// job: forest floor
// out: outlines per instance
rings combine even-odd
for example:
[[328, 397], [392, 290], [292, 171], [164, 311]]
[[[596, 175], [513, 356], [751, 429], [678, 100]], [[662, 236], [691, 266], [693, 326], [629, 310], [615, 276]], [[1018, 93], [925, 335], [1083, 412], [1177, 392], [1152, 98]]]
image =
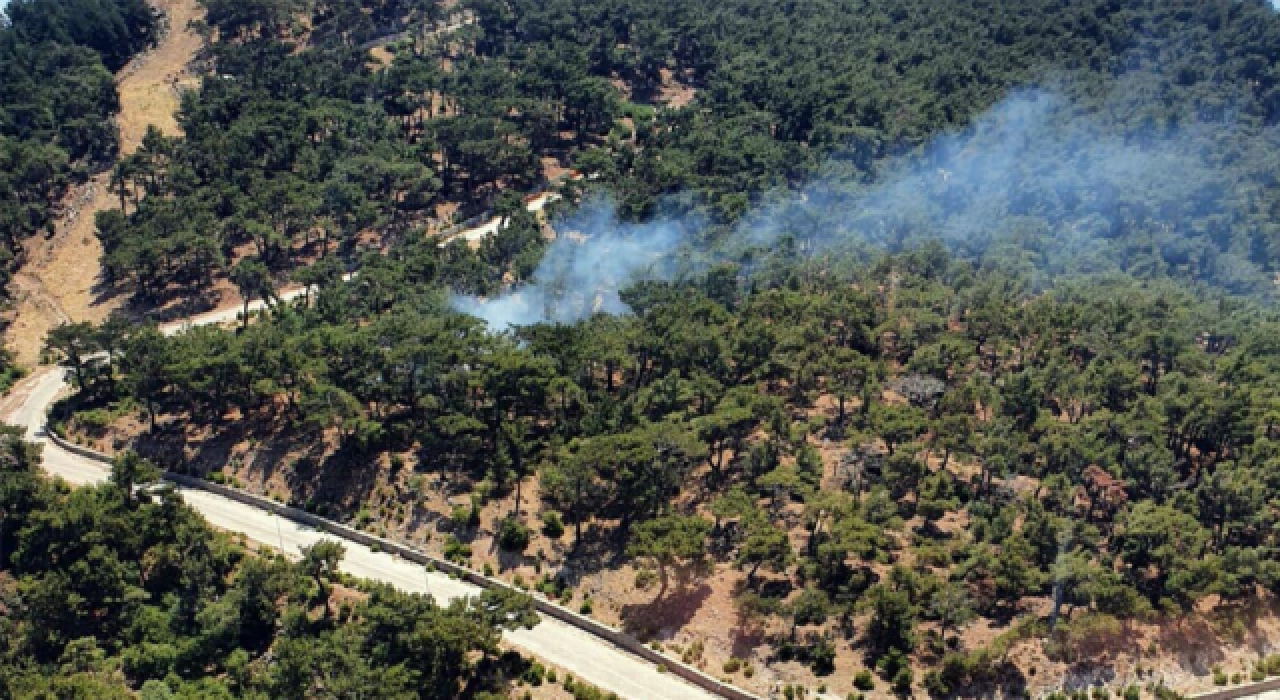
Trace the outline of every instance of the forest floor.
[[[26, 263], [13, 279], [11, 292], [14, 299], [13, 321], [5, 335], [5, 345], [14, 352], [19, 363], [29, 366], [37, 364], [47, 331], [67, 321], [100, 322], [123, 305], [124, 299], [103, 289], [100, 283], [102, 247], [95, 233], [95, 213], [117, 207], [117, 200], [109, 191], [110, 171], [100, 173], [67, 194], [62, 215], [52, 236], [31, 239], [26, 245]], [[138, 56], [119, 72], [116, 79], [121, 106], [117, 119], [120, 133], [120, 153], [127, 156], [137, 149], [150, 124], [171, 136], [182, 134], [176, 119], [180, 93], [199, 79], [187, 69], [202, 46], [202, 39], [188, 26], [192, 20], [202, 18], [203, 10], [195, 0], [153, 0], [154, 6], [166, 15], [168, 30], [154, 49]]]

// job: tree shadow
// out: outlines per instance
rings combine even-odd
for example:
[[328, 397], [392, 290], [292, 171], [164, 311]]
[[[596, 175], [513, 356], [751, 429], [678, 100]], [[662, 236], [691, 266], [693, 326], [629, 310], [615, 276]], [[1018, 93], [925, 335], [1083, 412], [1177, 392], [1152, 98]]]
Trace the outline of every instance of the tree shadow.
[[658, 638], [670, 638], [674, 633], [688, 624], [712, 593], [711, 586], [703, 582], [692, 586], [678, 585], [671, 588], [664, 594], [647, 603], [630, 604], [622, 606], [620, 613], [623, 630], [642, 641]]

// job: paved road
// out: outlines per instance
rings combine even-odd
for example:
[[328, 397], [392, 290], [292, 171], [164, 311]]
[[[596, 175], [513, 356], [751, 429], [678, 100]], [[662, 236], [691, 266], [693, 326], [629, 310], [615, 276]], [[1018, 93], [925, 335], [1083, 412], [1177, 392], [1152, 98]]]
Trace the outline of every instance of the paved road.
[[[562, 622], [545, 617], [534, 629], [511, 632], [505, 636], [512, 644], [595, 685], [629, 700], [708, 700], [716, 696], [656, 670], [654, 666], [594, 636]], [[44, 469], [74, 484], [97, 483], [108, 478], [103, 465], [60, 448], [47, 439], [44, 425], [49, 406], [66, 387], [64, 369], [48, 368], [24, 381], [19, 390], [28, 392], [22, 404], [7, 417], [10, 423], [25, 426], [28, 438], [43, 445]], [[202, 491], [179, 488], [184, 499], [213, 525], [237, 533], [295, 556], [299, 548], [325, 538], [336, 538], [245, 504]], [[478, 595], [479, 588], [347, 540], [343, 570], [356, 576], [384, 581], [408, 592], [428, 592], [442, 602], [466, 595]], [[198, 316], [196, 324], [234, 321], [239, 308]]]

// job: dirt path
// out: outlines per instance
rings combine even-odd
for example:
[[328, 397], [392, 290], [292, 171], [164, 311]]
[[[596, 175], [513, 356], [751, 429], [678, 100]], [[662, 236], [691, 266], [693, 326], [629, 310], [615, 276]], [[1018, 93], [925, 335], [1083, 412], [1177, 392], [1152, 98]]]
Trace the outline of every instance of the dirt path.
[[[31, 239], [27, 244], [27, 263], [15, 276], [11, 289], [17, 314], [6, 334], [5, 345], [15, 352], [18, 362], [27, 365], [37, 364], [44, 337], [50, 329], [66, 321], [101, 321], [122, 304], [122, 299], [101, 295], [98, 286], [102, 250], [94, 229], [94, 213], [115, 207], [115, 199], [108, 190], [109, 172], [96, 176], [68, 196], [66, 211], [52, 237]], [[117, 87], [122, 105], [118, 119], [122, 154], [134, 153], [151, 123], [170, 136], [182, 133], [175, 119], [181, 87], [196, 85], [197, 79], [185, 70], [201, 47], [201, 38], [188, 28], [189, 21], [203, 16], [203, 10], [195, 0], [154, 0], [154, 5], [166, 14], [169, 30], [154, 51], [139, 56], [117, 74]]]

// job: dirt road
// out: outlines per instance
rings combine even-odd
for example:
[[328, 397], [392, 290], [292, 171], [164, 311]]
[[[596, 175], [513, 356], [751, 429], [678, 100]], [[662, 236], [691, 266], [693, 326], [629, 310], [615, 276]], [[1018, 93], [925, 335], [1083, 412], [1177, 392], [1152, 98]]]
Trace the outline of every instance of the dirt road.
[[[98, 286], [102, 249], [93, 229], [96, 212], [116, 207], [116, 199], [108, 192], [109, 173], [102, 173], [69, 195], [67, 210], [52, 237], [31, 239], [27, 245], [27, 263], [15, 276], [11, 289], [16, 309], [16, 318], [6, 334], [5, 345], [15, 352], [19, 363], [30, 366], [36, 364], [47, 331], [66, 321], [101, 321], [120, 305], [121, 299], [99, 294]], [[179, 91], [197, 80], [185, 70], [200, 49], [202, 39], [188, 28], [189, 21], [201, 17], [203, 12], [195, 0], [154, 0], [154, 5], [165, 13], [169, 29], [157, 48], [138, 57], [119, 72], [116, 83], [122, 105], [118, 120], [122, 155], [135, 152], [150, 124], [169, 136], [181, 134], [175, 116], [179, 103]]]

